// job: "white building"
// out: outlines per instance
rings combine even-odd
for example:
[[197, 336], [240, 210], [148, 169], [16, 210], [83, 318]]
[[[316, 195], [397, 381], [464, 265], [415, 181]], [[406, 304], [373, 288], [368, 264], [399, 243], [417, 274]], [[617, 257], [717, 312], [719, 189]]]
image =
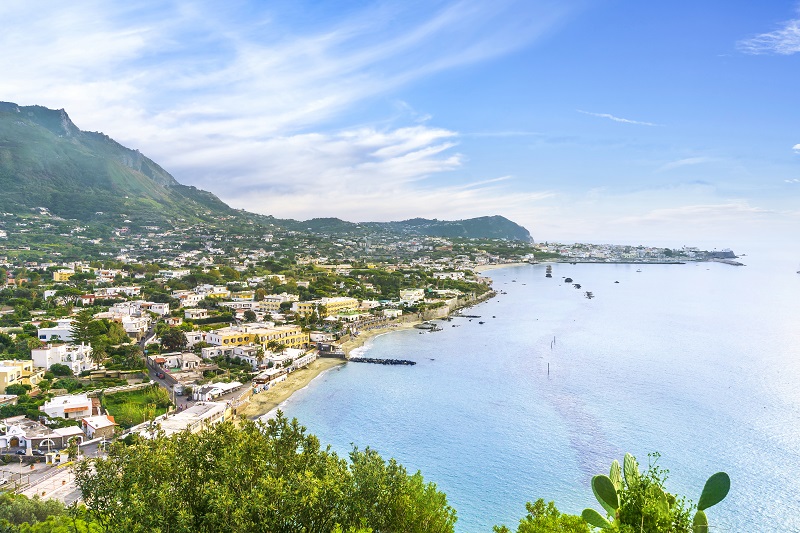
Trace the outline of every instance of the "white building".
[[49, 344], [43, 348], [39, 348], [31, 350], [31, 355], [35, 366], [42, 368], [48, 369], [54, 364], [60, 364], [68, 366], [72, 370], [73, 374], [77, 375], [84, 371], [96, 369], [98, 366], [91, 358], [93, 350], [91, 346], [81, 343], [80, 345], [68, 344], [61, 344], [55, 345]]
[[63, 319], [59, 319], [56, 326], [51, 328], [39, 328], [37, 331], [37, 335], [39, 339], [46, 342], [50, 341], [53, 337], [57, 337], [58, 340], [65, 341], [72, 341], [71, 331], [73, 319], [69, 318], [65, 318]]
[[109, 438], [113, 436], [115, 426], [117, 426], [113, 419], [106, 415], [97, 415], [84, 418], [82, 422], [83, 431], [90, 440], [96, 436]]
[[420, 301], [424, 299], [424, 295], [425, 293], [424, 289], [401, 289], [399, 292], [401, 303], [412, 304]]
[[191, 433], [197, 433], [219, 423], [223, 422], [230, 417], [230, 411], [224, 402], [202, 402], [177, 413], [165, 415], [156, 420], [158, 429], [154, 430], [146, 428], [140, 430], [140, 435], [153, 439], [160, 429], [167, 436], [187, 430]]
[[93, 406], [92, 399], [85, 394], [76, 395], [58, 396], [44, 403], [39, 409], [45, 413], [48, 417], [58, 417], [68, 419], [81, 419], [93, 415]]

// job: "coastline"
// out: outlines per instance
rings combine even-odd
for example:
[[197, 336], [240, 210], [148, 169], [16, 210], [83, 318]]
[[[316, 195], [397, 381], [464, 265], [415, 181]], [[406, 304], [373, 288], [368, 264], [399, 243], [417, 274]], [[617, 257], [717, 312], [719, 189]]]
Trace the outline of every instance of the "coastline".
[[[296, 371], [288, 375], [286, 380], [276, 384], [266, 391], [252, 395], [248, 404], [241, 412], [241, 416], [253, 419], [264, 415], [278, 407], [297, 391], [309, 385], [310, 382], [324, 372], [345, 364], [350, 355], [354, 350], [364, 347], [372, 339], [380, 335], [396, 331], [407, 330], [425, 321], [417, 316], [411, 315], [406, 315], [401, 322], [393, 322], [385, 326], [363, 331], [355, 338], [351, 337], [340, 344], [346, 358], [337, 358], [319, 357], [305, 368]], [[490, 291], [465, 306], [454, 308], [449, 312], [448, 316], [460, 309], [472, 307], [479, 304], [495, 295], [495, 291]], [[526, 265], [529, 263], [510, 263], [499, 265], [486, 265], [487, 270], [512, 266]]]
[[318, 358], [306, 367], [295, 371], [288, 375], [286, 380], [275, 384], [266, 391], [253, 395], [248, 404], [241, 412], [241, 416], [252, 419], [263, 415], [273, 410], [286, 400], [295, 392], [305, 387], [314, 379], [324, 372], [344, 364], [346, 360], [335, 358]]
[[512, 263], [488, 264], [475, 267], [473, 271], [477, 273], [482, 273], [498, 269], [509, 267], [514, 267], [530, 265], [533, 263], [523, 262], [514, 262]]

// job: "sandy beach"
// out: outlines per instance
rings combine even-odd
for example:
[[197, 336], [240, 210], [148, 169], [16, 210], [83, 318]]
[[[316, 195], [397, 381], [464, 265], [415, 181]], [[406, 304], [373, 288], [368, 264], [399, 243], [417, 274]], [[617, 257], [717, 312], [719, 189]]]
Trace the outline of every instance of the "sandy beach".
[[511, 267], [530, 265], [532, 263], [522, 262], [517, 262], [515, 263], [508, 263], [496, 264], [484, 265], [478, 266], [473, 269], [476, 273], [481, 273], [502, 268]]
[[318, 375], [325, 371], [345, 363], [343, 359], [333, 358], [319, 358], [306, 367], [290, 374], [285, 381], [278, 383], [265, 392], [253, 395], [248, 405], [239, 413], [248, 418], [254, 418], [267, 413], [278, 406], [295, 392], [308, 385]]
[[[315, 378], [323, 372], [340, 365], [345, 364], [345, 360], [336, 358], [319, 358], [306, 368], [291, 373], [286, 380], [275, 385], [265, 392], [253, 395], [250, 402], [241, 412], [243, 416], [254, 418], [267, 413], [278, 406], [295, 392], [305, 387]], [[348, 357], [352, 350], [362, 347], [372, 338], [381, 334], [393, 331], [412, 328], [420, 320], [408, 320], [407, 322], [395, 323], [388, 327], [377, 328], [360, 333], [357, 337], [350, 339], [340, 345]]]

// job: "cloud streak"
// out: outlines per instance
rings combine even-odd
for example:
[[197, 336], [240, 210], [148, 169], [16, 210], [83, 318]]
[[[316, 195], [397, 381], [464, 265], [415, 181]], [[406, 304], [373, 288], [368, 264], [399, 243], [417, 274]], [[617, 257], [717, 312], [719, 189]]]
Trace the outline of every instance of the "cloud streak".
[[702, 156], [696, 157], [686, 158], [670, 162], [658, 168], [655, 172], [663, 172], [687, 166], [693, 166], [717, 161], [717, 158]]
[[629, 124], [649, 126], [658, 126], [658, 124], [653, 123], [649, 122], [639, 121], [618, 117], [611, 114], [605, 113], [596, 113], [582, 110], [578, 109], [577, 112], [591, 116], [608, 119], [617, 122]]
[[765, 54], [791, 55], [800, 52], [800, 19], [794, 19], [786, 22], [779, 28], [771, 32], [760, 34], [750, 38], [742, 40], [737, 43], [737, 48], [744, 53], [756, 55]]
[[[230, 9], [220, 9], [216, 2], [141, 0], [123, 4], [89, 0], [58, 4], [37, 0], [0, 5], [4, 31], [0, 33], [0, 95], [22, 105], [38, 104], [67, 110], [79, 128], [102, 131], [159, 162], [181, 181], [210, 190], [235, 206], [280, 216], [311, 216], [320, 211], [322, 193], [367, 219], [380, 214], [387, 197], [399, 198], [394, 210], [412, 212], [412, 206], [431, 215], [450, 196], [463, 212], [479, 213], [482, 201], [497, 204], [513, 200], [495, 183], [459, 190], [436, 184], [434, 177], [459, 169], [467, 158], [455, 151], [459, 134], [430, 124], [432, 117], [395, 98], [394, 92], [416, 81], [513, 52], [553, 30], [569, 11], [547, 1], [499, 0], [490, 4], [477, 0], [456, 0], [409, 6], [402, 2], [381, 2], [344, 11], [301, 1], [287, 11], [262, 2], [243, 0]], [[374, 122], [361, 125], [347, 124], [349, 114], [389, 96], [403, 115], [380, 127]]]

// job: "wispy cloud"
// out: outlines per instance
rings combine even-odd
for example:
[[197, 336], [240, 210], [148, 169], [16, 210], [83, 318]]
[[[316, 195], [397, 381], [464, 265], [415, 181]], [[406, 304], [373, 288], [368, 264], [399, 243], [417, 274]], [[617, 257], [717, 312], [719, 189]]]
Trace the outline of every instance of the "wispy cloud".
[[719, 159], [711, 157], [702, 156], [698, 157], [694, 157], [686, 158], [670, 162], [663, 165], [656, 170], [656, 172], [662, 172], [671, 170], [682, 167], [702, 164], [716, 161]]
[[786, 183], [795, 184], [800, 183], [800, 179], [796, 178], [792, 179], [787, 179], [783, 181]]
[[649, 126], [658, 126], [658, 124], [647, 122], [628, 119], [615, 116], [611, 114], [605, 113], [596, 113], [582, 110], [578, 109], [577, 112], [595, 117], [604, 118], [617, 122], [629, 124]]
[[770, 54], [791, 55], [800, 51], [800, 19], [794, 19], [783, 23], [781, 27], [771, 32], [761, 34], [738, 42], [737, 46], [740, 51], [750, 54]]
[[[283, 216], [315, 216], [322, 203], [345, 206], [367, 219], [380, 214], [388, 196], [398, 199], [390, 210], [399, 212], [419, 202], [420, 210], [432, 215], [434, 205], [478, 213], [483, 203], [517, 202], [495, 182], [460, 191], [438, 184], [434, 177], [460, 168], [466, 158], [455, 150], [458, 133], [431, 125], [431, 116], [399, 100], [390, 100], [401, 113], [389, 126], [380, 117], [359, 115], [359, 125], [348, 121], [348, 114], [373, 105], [411, 83], [452, 69], [488, 60], [524, 47], [558, 26], [570, 10], [547, 1], [499, 0], [490, 4], [477, 0], [456, 0], [412, 5], [398, 1], [378, 2], [343, 11], [300, 0], [287, 10], [255, 0], [243, 0], [223, 10], [215, 2], [139, 0], [122, 4], [92, 0], [55, 4], [42, 0], [0, 4], [0, 50], [0, 95], [6, 100], [66, 109], [80, 128], [104, 132], [158, 161], [181, 181], [211, 190], [235, 206]], [[333, 214], [347, 217], [348, 210], [336, 207]], [[295, 13], [308, 11], [300, 21]]]
[[795, 145], [792, 148], [794, 152], [800, 154], [800, 143]]

